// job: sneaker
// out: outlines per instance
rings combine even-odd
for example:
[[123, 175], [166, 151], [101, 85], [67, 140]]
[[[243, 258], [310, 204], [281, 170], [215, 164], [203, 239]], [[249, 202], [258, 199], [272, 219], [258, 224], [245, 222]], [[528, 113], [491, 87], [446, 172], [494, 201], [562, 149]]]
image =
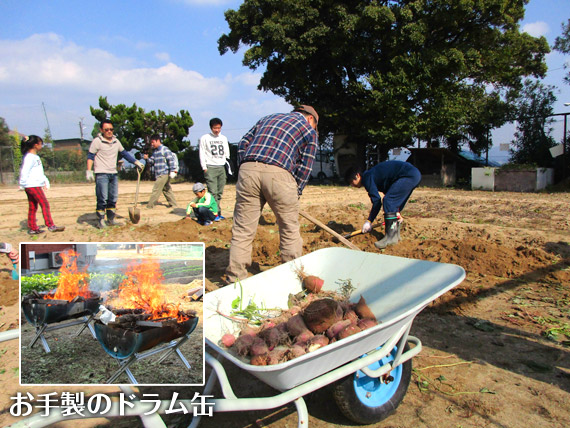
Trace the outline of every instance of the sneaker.
[[35, 229], [37, 230], [29, 230], [28, 233], [30, 235], [39, 235], [45, 232], [46, 231], [39, 229]]
[[205, 221], [201, 224], [204, 226], [210, 226], [212, 223], [212, 221]]
[[225, 217], [224, 217], [220, 215], [219, 215], [215, 217], [214, 221], [218, 221], [225, 220]]
[[54, 225], [50, 227], [48, 227], [48, 230], [51, 232], [61, 232], [65, 230], [65, 227], [63, 226], [58, 226]]

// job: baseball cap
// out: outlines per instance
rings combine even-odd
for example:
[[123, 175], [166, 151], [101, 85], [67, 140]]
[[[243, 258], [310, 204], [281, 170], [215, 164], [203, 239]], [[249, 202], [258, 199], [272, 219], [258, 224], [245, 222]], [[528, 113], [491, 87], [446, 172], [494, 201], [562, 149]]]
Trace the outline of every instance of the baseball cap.
[[316, 122], [318, 125], [319, 117], [316, 111], [312, 106], [306, 105], [300, 105], [293, 110], [296, 112], [304, 112], [309, 114], [313, 116]]
[[193, 185], [193, 193], [200, 192], [206, 188], [205, 185], [199, 182], [198, 182]]

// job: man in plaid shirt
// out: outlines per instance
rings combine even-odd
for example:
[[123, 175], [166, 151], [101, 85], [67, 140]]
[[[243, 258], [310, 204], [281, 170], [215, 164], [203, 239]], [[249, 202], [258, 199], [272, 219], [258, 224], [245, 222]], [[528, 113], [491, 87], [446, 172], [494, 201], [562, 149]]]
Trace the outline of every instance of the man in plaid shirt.
[[147, 204], [146, 208], [152, 209], [158, 200], [162, 192], [168, 203], [169, 207], [177, 208], [177, 203], [170, 183], [177, 175], [179, 166], [177, 157], [165, 146], [161, 142], [160, 136], [156, 134], [150, 137], [150, 141], [153, 152], [150, 157], [146, 154], [143, 156], [149, 165], [153, 166], [156, 179], [151, 195]]
[[247, 277], [247, 268], [251, 263], [252, 244], [263, 207], [267, 201], [276, 216], [280, 234], [280, 252], [282, 261], [286, 262], [302, 256], [302, 241], [299, 225], [299, 198], [310, 176], [317, 149], [317, 135], [318, 114], [312, 106], [301, 105], [292, 112], [275, 114], [264, 117], [247, 133], [243, 136], [238, 146], [238, 158], [239, 170], [236, 193], [229, 264], [226, 270], [226, 282], [233, 282]]

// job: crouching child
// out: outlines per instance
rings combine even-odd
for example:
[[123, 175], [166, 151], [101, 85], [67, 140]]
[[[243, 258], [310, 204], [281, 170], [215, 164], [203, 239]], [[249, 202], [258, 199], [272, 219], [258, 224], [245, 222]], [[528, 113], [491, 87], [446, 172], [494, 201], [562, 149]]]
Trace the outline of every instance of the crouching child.
[[193, 185], [193, 191], [196, 196], [188, 205], [186, 212], [188, 218], [193, 213], [199, 224], [206, 226], [211, 225], [213, 220], [215, 219], [218, 213], [218, 208], [217, 203], [213, 195], [208, 192], [205, 185], [199, 182], [198, 182]]

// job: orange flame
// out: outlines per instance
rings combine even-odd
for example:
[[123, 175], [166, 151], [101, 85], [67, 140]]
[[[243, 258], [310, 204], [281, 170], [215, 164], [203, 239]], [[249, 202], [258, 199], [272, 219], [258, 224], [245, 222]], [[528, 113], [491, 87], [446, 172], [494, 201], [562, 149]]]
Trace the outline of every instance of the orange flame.
[[65, 300], [70, 301], [79, 296], [87, 298], [93, 297], [87, 281], [89, 275], [85, 272], [80, 271], [77, 266], [77, 253], [70, 249], [60, 253], [63, 261], [61, 268], [59, 270], [58, 285], [56, 291], [53, 295], [46, 295], [45, 298], [48, 299]]
[[121, 284], [118, 291], [118, 299], [112, 302], [114, 306], [126, 309], [143, 309], [144, 312], [152, 315], [150, 319], [167, 318], [177, 318], [179, 322], [188, 319], [178, 313], [180, 304], [175, 305], [166, 301], [166, 290], [162, 282], [164, 278], [161, 270], [159, 261], [150, 259], [142, 263], [131, 264], [125, 273], [127, 277]]

